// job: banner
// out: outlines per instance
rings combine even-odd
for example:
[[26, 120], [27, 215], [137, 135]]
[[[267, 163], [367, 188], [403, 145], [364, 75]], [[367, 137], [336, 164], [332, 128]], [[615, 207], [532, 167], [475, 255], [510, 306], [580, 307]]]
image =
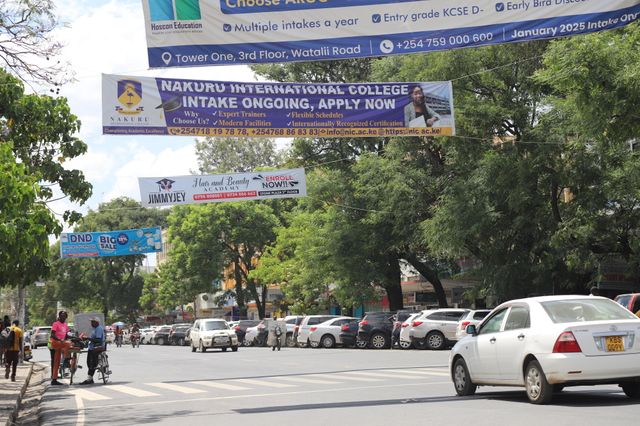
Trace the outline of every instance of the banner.
[[61, 233], [61, 258], [68, 258], [95, 257], [112, 256], [140, 255], [141, 254], [162, 251], [162, 243], [161, 230], [159, 227], [149, 228], [100, 232], [88, 232], [66, 233]]
[[276, 171], [245, 173], [212, 175], [197, 175], [154, 178], [148, 177], [138, 178], [142, 205], [147, 207], [186, 204], [197, 204], [201, 203], [301, 197], [306, 196], [306, 178], [304, 169], [293, 169]]
[[415, 53], [495, 44], [572, 36], [620, 27], [637, 20], [640, 12], [640, 0], [524, 0], [510, 1], [488, 0], [439, 0], [421, 1], [399, 0], [143, 0], [149, 67], [154, 68], [324, 60]]
[[103, 134], [163, 134], [189, 136], [291, 137], [360, 137], [428, 135], [437, 136], [449, 136], [455, 134], [452, 86], [450, 82], [328, 84], [226, 82], [103, 75], [102, 92]]

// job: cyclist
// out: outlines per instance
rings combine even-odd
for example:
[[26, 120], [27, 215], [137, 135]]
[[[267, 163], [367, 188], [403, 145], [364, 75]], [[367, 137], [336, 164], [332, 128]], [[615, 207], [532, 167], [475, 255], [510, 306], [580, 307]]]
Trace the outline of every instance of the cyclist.
[[139, 343], [140, 337], [140, 329], [139, 324], [136, 322], [131, 326], [130, 331], [130, 338], [132, 345], [137, 344]]
[[98, 317], [91, 317], [91, 326], [93, 327], [93, 331], [88, 339], [89, 341], [87, 360], [88, 376], [86, 380], [80, 383], [82, 385], [93, 384], [94, 382], [93, 378], [98, 362], [99, 353], [106, 349], [105, 331], [103, 326], [101, 325]]
[[115, 338], [115, 342], [118, 347], [119, 347], [122, 345], [123, 339], [123, 334], [124, 330], [118, 325], [116, 325], [116, 327], [114, 331]]

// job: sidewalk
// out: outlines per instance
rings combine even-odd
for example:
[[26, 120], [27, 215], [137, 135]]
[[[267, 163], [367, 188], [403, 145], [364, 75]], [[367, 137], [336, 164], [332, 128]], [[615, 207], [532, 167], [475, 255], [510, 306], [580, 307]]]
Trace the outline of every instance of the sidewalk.
[[4, 368], [0, 369], [1, 374], [0, 377], [0, 426], [11, 425], [17, 412], [22, 398], [27, 388], [33, 369], [33, 364], [29, 362], [18, 365], [16, 373], [16, 382], [4, 378]]

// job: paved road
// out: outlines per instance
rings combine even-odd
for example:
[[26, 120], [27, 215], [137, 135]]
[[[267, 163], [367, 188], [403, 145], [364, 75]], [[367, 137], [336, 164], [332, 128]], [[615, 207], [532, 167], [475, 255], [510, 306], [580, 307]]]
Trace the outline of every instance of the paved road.
[[[615, 421], [616, 425], [637, 425], [639, 409], [614, 386], [572, 388], [557, 396], [554, 405], [542, 407], [529, 405], [522, 390], [514, 388], [481, 388], [475, 397], [456, 398], [446, 367], [448, 352], [351, 350], [297, 349], [284, 348], [280, 353], [266, 348], [241, 348], [237, 353], [214, 351], [192, 354], [188, 347], [144, 346], [138, 349], [127, 347], [110, 349], [110, 360], [113, 372], [111, 383], [104, 385], [55, 387], [48, 390], [43, 405], [44, 425], [99, 424], [134, 425], [140, 424], [193, 425], [215, 424], [252, 425], [325, 425], [338, 422], [358, 425], [408, 424], [426, 422], [437, 425], [454, 424], [485, 425], [505, 424], [532, 425], [601, 425]], [[48, 351], [39, 349], [35, 353], [36, 360], [47, 361]]]

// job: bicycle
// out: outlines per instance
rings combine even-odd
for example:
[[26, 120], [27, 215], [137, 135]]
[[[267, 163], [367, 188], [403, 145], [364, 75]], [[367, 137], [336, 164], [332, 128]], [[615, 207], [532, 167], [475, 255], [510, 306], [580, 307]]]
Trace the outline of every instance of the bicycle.
[[85, 346], [84, 342], [80, 339], [72, 339], [73, 344], [70, 352], [71, 356], [69, 364], [69, 374], [70, 384], [73, 384], [73, 379], [75, 374], [77, 370], [82, 368], [82, 366], [78, 364], [78, 354], [82, 353]]
[[108, 355], [106, 354], [106, 350], [102, 350], [98, 355], [98, 363], [96, 367], [96, 371], [100, 373], [100, 378], [105, 385], [107, 383], [112, 372], [110, 369], [108, 359]]
[[115, 342], [117, 347], [121, 347], [123, 342], [123, 338], [122, 334], [120, 334], [115, 336]]

